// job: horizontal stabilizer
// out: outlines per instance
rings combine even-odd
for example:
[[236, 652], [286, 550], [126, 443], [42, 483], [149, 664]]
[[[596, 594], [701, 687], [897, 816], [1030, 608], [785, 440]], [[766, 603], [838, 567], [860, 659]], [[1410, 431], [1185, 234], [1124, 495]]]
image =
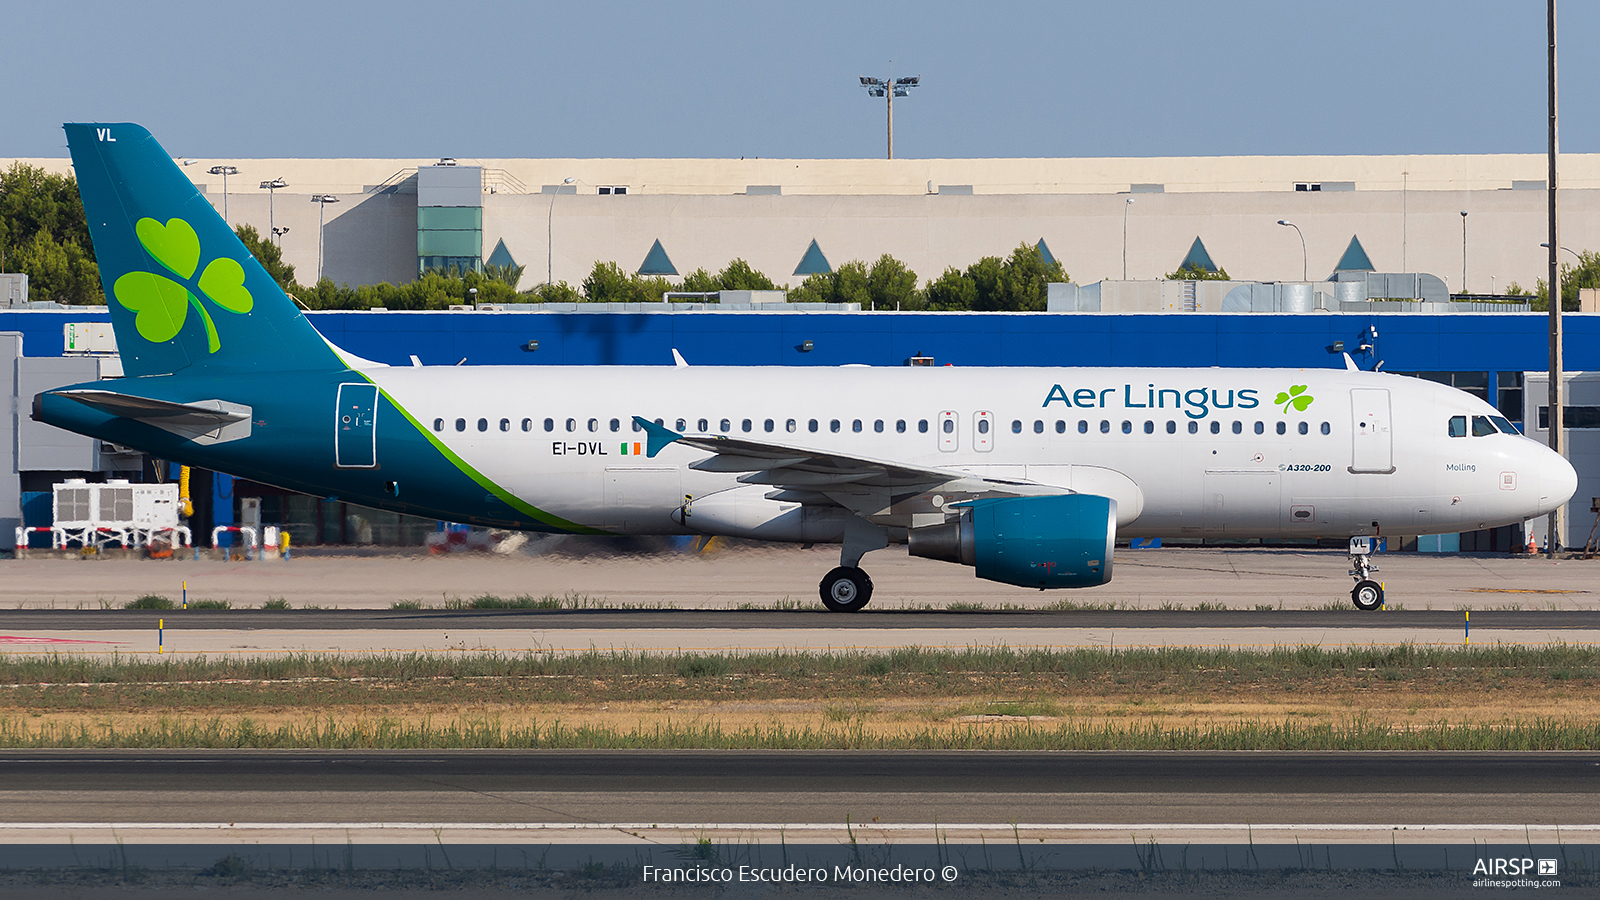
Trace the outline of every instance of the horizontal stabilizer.
[[248, 437], [253, 409], [248, 406], [215, 399], [180, 403], [96, 389], [76, 389], [49, 392], [114, 416], [140, 421], [202, 444], [220, 443]]

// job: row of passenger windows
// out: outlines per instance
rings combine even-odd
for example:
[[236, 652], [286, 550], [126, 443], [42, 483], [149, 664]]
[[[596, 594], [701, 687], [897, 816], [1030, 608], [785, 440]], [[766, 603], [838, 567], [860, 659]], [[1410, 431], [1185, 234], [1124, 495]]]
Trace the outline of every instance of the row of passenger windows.
[[[1515, 435], [1520, 433], [1510, 421], [1501, 416], [1488, 417], [1479, 415], [1471, 417], [1471, 434], [1475, 437], [1491, 435], [1498, 432]], [[1450, 437], [1465, 437], [1468, 433], [1468, 416], [1459, 415], [1448, 418], [1448, 433]]]
[[[591, 434], [602, 431], [602, 419], [588, 418], [582, 426]], [[703, 433], [711, 430], [712, 420], [702, 418], [693, 421], [695, 431]], [[568, 433], [580, 431], [580, 419], [566, 418], [563, 429]], [[733, 431], [733, 420], [724, 418], [717, 421], [718, 429], [725, 434]], [[545, 417], [542, 421], [543, 432], [557, 431], [557, 419]], [[786, 432], [793, 433], [800, 430], [799, 420], [787, 419], [782, 426]], [[623, 421], [613, 417], [606, 424], [609, 431], [614, 433], [622, 431]], [[522, 432], [535, 431], [535, 419], [522, 418], [519, 427]], [[738, 430], [748, 433], [755, 429], [754, 419], [741, 419]], [[1120, 433], [1133, 434], [1136, 424], [1129, 419], [1120, 422]], [[514, 427], [511, 418], [498, 419], [498, 430], [508, 433]], [[1077, 420], [1076, 429], [1079, 434], [1089, 434], [1092, 424], [1087, 420]], [[1145, 420], [1142, 425], [1143, 434], [1155, 434], [1158, 424], [1152, 420]], [[850, 421], [850, 432], [861, 433], [867, 429], [862, 419]], [[770, 433], [777, 429], [776, 419], [764, 419], [760, 430]], [[1234, 420], [1229, 428], [1233, 434], [1244, 434], [1246, 422]], [[821, 431], [821, 421], [810, 418], [805, 427], [808, 432], [815, 433]], [[840, 433], [844, 427], [841, 420], [828, 420], [829, 433]], [[1168, 419], [1164, 424], [1167, 435], [1179, 433], [1178, 422]], [[469, 423], [466, 418], [456, 418], [453, 424], [457, 432], [467, 431]], [[676, 431], [688, 432], [691, 420], [680, 418], [675, 421]], [[895, 420], [893, 426], [895, 433], [907, 433], [908, 420]], [[482, 432], [490, 431], [490, 419], [478, 418], [475, 430]], [[875, 433], [886, 432], [886, 420], [873, 420], [871, 430]], [[1045, 420], [1033, 420], [1032, 431], [1036, 434], [1046, 433]], [[988, 419], [980, 419], [977, 423], [978, 434], [989, 434], [990, 426]], [[1213, 419], [1208, 427], [1210, 434], [1222, 434], [1223, 423]], [[1054, 432], [1064, 434], [1068, 429], [1067, 420], [1054, 420]], [[1189, 434], [1200, 434], [1201, 422], [1189, 420], [1186, 429]], [[955, 431], [955, 419], [945, 418], [941, 430], [948, 434]], [[1112, 433], [1112, 420], [1099, 420], [1099, 433]], [[1253, 434], [1266, 434], [1266, 423], [1258, 420], [1252, 424]], [[1023, 420], [1012, 420], [1011, 429], [1014, 434], [1024, 433]], [[446, 419], [436, 417], [432, 427], [437, 432], [445, 431]], [[916, 422], [916, 432], [929, 432], [929, 420], [923, 419]], [[1288, 423], [1280, 421], [1275, 424], [1275, 434], [1288, 434]], [[1309, 422], [1299, 421], [1296, 429], [1302, 436], [1310, 433]], [[1464, 435], [1465, 417], [1454, 417], [1451, 421], [1451, 434], [1456, 437], [1456, 420], [1461, 418]], [[1330, 422], [1321, 422], [1320, 434], [1331, 435]], [[630, 421], [631, 431], [638, 432], [644, 430], [637, 423]], [[655, 424], [664, 424], [663, 420], [657, 419]]]

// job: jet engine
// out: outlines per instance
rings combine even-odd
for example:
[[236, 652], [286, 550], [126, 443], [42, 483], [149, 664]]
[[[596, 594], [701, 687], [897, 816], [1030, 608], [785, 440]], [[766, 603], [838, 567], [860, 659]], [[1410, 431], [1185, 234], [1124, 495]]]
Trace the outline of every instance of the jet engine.
[[911, 529], [908, 538], [910, 555], [974, 566], [976, 577], [1024, 587], [1043, 588], [1095, 587], [1111, 580], [1118, 503], [1108, 497], [1086, 494], [1065, 495], [980, 499], [962, 505], [959, 516], [943, 524]]

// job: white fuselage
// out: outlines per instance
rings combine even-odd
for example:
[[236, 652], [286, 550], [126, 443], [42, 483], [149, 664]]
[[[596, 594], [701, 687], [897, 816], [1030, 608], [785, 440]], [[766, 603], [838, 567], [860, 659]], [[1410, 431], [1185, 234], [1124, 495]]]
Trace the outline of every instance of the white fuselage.
[[[1470, 422], [1499, 414], [1477, 397], [1420, 379], [1348, 370], [1278, 369], [994, 368], [476, 367], [369, 369], [367, 375], [466, 462], [534, 506], [578, 524], [624, 534], [684, 534], [702, 530], [673, 516], [684, 503], [732, 490], [759, 491], [731, 474], [690, 469], [712, 454], [677, 443], [652, 458], [642, 454], [647, 436], [631, 423], [635, 414], [689, 434], [709, 433], [965, 474], [1116, 494], [1120, 474], [1137, 487], [1114, 498], [1125, 508], [1120, 537], [1296, 537], [1446, 533], [1498, 526], [1542, 515], [1568, 500], [1577, 483], [1572, 467], [1546, 447], [1516, 434], [1473, 435]], [[1466, 436], [1451, 436], [1449, 420], [1459, 416], [1469, 423]]]

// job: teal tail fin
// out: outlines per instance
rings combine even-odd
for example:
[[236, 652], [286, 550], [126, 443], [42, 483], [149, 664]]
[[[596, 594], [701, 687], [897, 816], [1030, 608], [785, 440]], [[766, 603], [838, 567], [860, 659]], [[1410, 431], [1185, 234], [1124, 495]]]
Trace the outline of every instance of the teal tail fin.
[[149, 132], [135, 124], [77, 124], [64, 126], [124, 369], [129, 376], [190, 372], [341, 369], [346, 366]]

